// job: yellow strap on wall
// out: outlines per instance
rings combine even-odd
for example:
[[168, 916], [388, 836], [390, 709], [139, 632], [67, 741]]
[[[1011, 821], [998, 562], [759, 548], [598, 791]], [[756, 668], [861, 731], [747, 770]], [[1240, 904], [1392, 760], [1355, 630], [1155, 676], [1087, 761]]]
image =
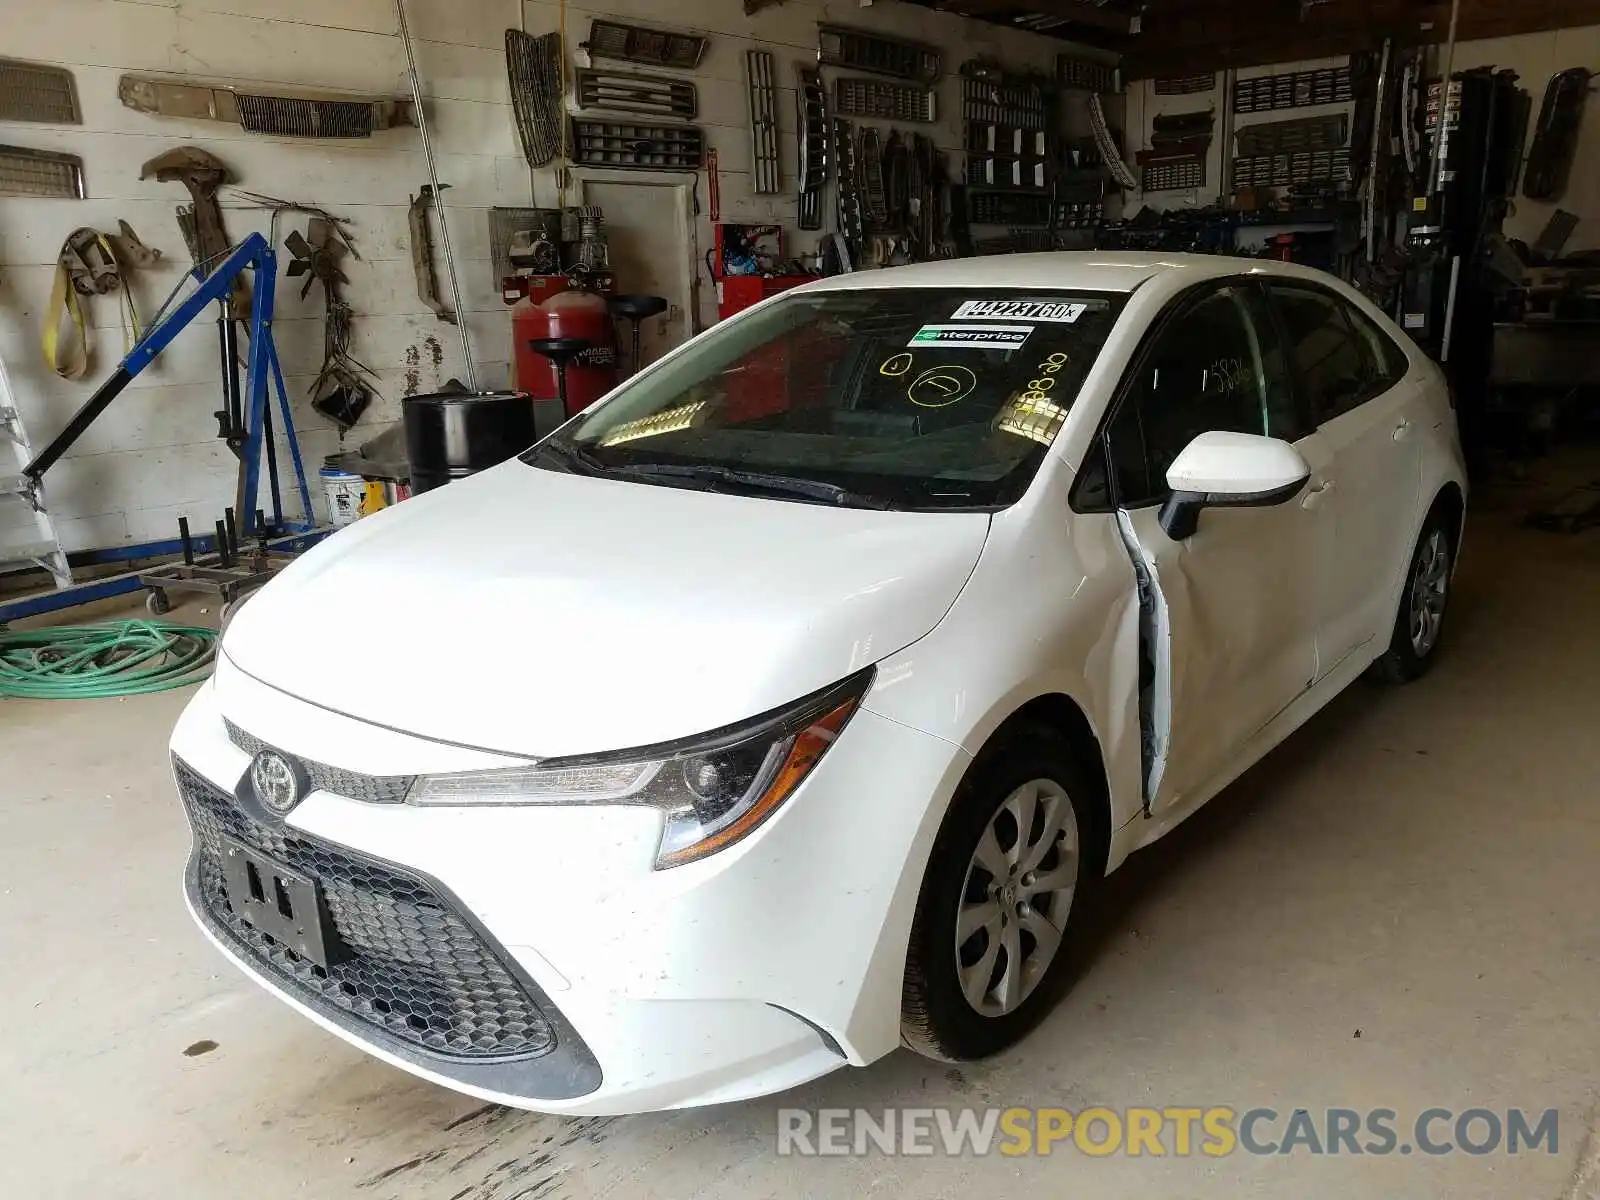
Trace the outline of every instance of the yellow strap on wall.
[[[82, 377], [88, 367], [88, 342], [84, 317], [77, 293], [73, 287], [66, 268], [58, 261], [50, 300], [45, 312], [42, 333], [42, 345], [45, 361], [57, 375], [64, 379], [74, 380]], [[78, 351], [74, 361], [63, 361], [61, 357], [60, 331], [63, 308], [75, 329]]]
[[[75, 380], [85, 375], [89, 362], [89, 343], [86, 322], [80, 298], [63, 263], [58, 257], [51, 297], [44, 316], [41, 343], [46, 362], [62, 379]], [[108, 259], [118, 266], [119, 313], [123, 332], [124, 357], [142, 335], [141, 323], [125, 267], [106, 235], [96, 232], [96, 240]], [[62, 361], [61, 330], [63, 308], [76, 332], [77, 353], [71, 360]]]

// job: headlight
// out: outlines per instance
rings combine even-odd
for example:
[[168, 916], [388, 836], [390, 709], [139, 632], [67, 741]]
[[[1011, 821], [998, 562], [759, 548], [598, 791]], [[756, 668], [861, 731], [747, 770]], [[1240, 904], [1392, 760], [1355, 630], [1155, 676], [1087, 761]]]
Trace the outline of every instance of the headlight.
[[422, 777], [413, 787], [407, 801], [420, 805], [623, 804], [657, 807], [667, 815], [655, 866], [659, 869], [692, 862], [738, 842], [769, 818], [816, 766], [852, 716], [874, 675], [870, 668], [778, 711], [683, 742], [599, 755], [545, 760], [533, 766], [496, 771]]

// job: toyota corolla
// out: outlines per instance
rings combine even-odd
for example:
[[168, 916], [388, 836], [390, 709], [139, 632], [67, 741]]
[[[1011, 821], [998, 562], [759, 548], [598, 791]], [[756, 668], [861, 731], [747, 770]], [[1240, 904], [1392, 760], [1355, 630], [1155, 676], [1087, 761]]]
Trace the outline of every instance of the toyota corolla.
[[1466, 483], [1443, 376], [1379, 310], [1334, 278], [1296, 267], [1208, 257], [1041, 255], [949, 262], [823, 280], [767, 302], [677, 349], [517, 459], [358, 522], [295, 562], [232, 616], [213, 681], [195, 694], [171, 739], [176, 780], [195, 836], [185, 884], [192, 914], [223, 955], [310, 1020], [400, 1068], [485, 1099], [557, 1113], [618, 1113], [751, 1098], [909, 1047], [947, 1061], [987, 1056], [1020, 1040], [1059, 999], [1083, 912], [1108, 872], [1182, 821], [1361, 675], [1415, 680], [1437, 657], [1462, 531]]

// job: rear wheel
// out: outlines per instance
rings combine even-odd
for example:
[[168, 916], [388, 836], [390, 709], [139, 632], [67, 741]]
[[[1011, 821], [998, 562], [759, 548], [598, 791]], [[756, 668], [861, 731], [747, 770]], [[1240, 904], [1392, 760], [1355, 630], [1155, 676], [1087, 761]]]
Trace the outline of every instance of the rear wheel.
[[936, 841], [919, 898], [903, 989], [903, 1038], [912, 1049], [939, 1060], [960, 1061], [996, 1054], [1024, 1036], [1054, 1005], [1066, 982], [1072, 944], [1098, 875], [1097, 823], [1091, 817], [1096, 793], [1086, 786], [1062, 742], [1044, 728], [1029, 725], [1009, 735], [973, 763]]
[[1399, 607], [1389, 650], [1375, 665], [1375, 672], [1385, 681], [1396, 684], [1412, 682], [1427, 673], [1436, 658], [1449, 605], [1453, 560], [1453, 544], [1450, 530], [1444, 516], [1436, 510], [1430, 517], [1419, 538]]

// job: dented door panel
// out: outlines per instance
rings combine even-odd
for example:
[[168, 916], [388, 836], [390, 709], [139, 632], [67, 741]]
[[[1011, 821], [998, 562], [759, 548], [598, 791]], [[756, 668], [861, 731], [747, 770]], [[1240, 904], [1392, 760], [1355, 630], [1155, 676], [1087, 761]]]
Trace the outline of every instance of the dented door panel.
[[1314, 473], [1304, 492], [1275, 508], [1209, 509], [1202, 514], [1197, 534], [1182, 543], [1171, 540], [1160, 526], [1158, 507], [1139, 508], [1118, 514], [1125, 542], [1147, 580], [1148, 596], [1142, 608], [1147, 662], [1141, 712], [1146, 723], [1145, 792], [1151, 812], [1175, 804], [1239, 753], [1252, 736], [1305, 691], [1317, 676], [1317, 632], [1321, 617], [1320, 597], [1333, 562], [1334, 514], [1316, 489], [1326, 480], [1328, 457], [1314, 436], [1298, 444]]

